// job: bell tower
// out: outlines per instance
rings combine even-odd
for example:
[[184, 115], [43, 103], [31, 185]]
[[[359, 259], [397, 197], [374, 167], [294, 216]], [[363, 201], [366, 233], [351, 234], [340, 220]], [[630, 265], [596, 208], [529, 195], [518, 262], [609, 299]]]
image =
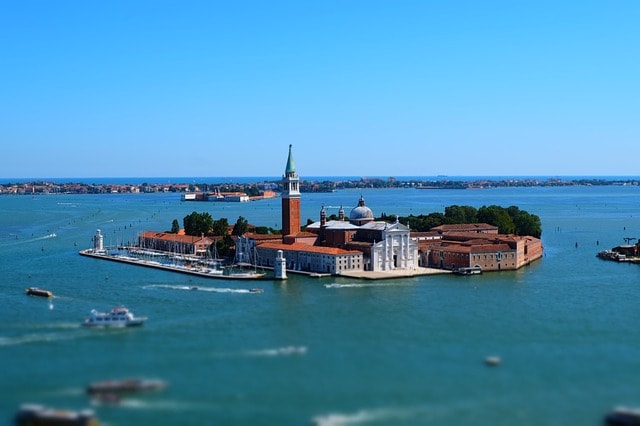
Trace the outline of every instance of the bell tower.
[[300, 232], [300, 201], [299, 178], [296, 172], [292, 154], [292, 146], [290, 143], [289, 148], [289, 153], [285, 171], [282, 182], [283, 183], [282, 204], [282, 216], [283, 236], [294, 236]]

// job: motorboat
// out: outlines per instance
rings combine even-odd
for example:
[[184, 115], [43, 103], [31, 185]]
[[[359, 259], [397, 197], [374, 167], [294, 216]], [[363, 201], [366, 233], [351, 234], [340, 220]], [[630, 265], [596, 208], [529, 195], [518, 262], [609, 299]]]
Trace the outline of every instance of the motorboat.
[[93, 411], [89, 410], [75, 411], [50, 408], [34, 404], [24, 404], [16, 414], [14, 419], [17, 426], [40, 425], [97, 426], [99, 422]]
[[110, 328], [115, 327], [126, 327], [141, 326], [147, 318], [145, 317], [135, 317], [127, 308], [121, 307], [117, 307], [108, 312], [99, 312], [95, 309], [91, 311], [90, 317], [86, 319], [83, 325], [89, 327], [106, 327]]
[[635, 426], [640, 425], [640, 409], [631, 407], [617, 407], [605, 415], [604, 422], [605, 426]]
[[30, 296], [34, 296], [45, 297], [50, 298], [48, 297], [53, 297], [53, 293], [50, 291], [42, 289], [35, 287], [30, 287], [25, 289], [26, 294]]
[[251, 288], [249, 291], [252, 293], [263, 293], [263, 289], [259, 288]]
[[163, 389], [167, 386], [165, 381], [158, 379], [129, 378], [125, 379], [121, 379], [100, 381], [91, 383], [86, 390], [89, 395], [117, 395], [125, 393], [144, 392], [155, 391]]

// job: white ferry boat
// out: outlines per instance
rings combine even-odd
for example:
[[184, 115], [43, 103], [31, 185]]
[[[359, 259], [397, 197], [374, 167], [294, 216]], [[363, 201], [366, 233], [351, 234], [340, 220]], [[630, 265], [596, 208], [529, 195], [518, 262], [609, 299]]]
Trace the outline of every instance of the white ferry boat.
[[136, 317], [127, 309], [123, 307], [117, 307], [108, 312], [99, 312], [95, 310], [91, 310], [91, 316], [84, 321], [83, 325], [89, 327], [124, 327], [141, 326], [147, 318], [145, 317]]

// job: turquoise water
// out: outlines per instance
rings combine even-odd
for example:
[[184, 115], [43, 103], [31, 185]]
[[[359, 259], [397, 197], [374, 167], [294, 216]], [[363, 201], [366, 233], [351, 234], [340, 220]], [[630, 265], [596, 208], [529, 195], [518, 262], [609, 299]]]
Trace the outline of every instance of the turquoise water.
[[[640, 336], [639, 323], [640, 266], [601, 261], [594, 254], [640, 234], [640, 187], [505, 188], [473, 191], [384, 190], [344, 191], [328, 194], [302, 194], [302, 218], [318, 220], [320, 207], [352, 209], [361, 193], [375, 213], [407, 215], [442, 211], [447, 204], [516, 206], [542, 217], [545, 257], [522, 270], [469, 277], [437, 276], [379, 281], [291, 276], [286, 282], [243, 282], [208, 279], [87, 258], [78, 255], [78, 250], [89, 247], [92, 235], [100, 227], [107, 245], [130, 241], [142, 230], [164, 230], [193, 211], [209, 211], [214, 218], [227, 217], [232, 224], [242, 214], [251, 224], [280, 227], [280, 199], [241, 204], [180, 202], [177, 194], [0, 196], [0, 303], [4, 310], [0, 331], [0, 417], [8, 423], [21, 403], [33, 402], [61, 408], [93, 408], [104, 425], [207, 425], [251, 424], [255, 425], [348, 424], [377, 425], [533, 425], [600, 424], [604, 413], [615, 405], [640, 405]], [[165, 391], [125, 398], [119, 406], [91, 405], [83, 389], [91, 381], [132, 376], [157, 377], [170, 383]], [[106, 310], [121, 304], [150, 319], [142, 328], [112, 331], [85, 329], [79, 325], [91, 309]], [[24, 296], [26, 286], [46, 287], [57, 295], [51, 300]], [[485, 356], [500, 355], [503, 364], [493, 368], [483, 365]], [[253, 286], [264, 288], [264, 293], [247, 293]]]

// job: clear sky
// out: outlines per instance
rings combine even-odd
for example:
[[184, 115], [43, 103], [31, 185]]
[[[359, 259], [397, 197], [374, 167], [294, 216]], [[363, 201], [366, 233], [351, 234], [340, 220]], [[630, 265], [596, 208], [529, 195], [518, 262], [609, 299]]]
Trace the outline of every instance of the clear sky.
[[372, 0], [270, 1], [100, 1], [0, 0], [0, 177], [280, 176], [284, 172], [289, 144], [293, 144], [295, 162], [300, 176], [351, 175], [355, 176], [512, 175], [640, 175], [640, 0], [594, 1]]

